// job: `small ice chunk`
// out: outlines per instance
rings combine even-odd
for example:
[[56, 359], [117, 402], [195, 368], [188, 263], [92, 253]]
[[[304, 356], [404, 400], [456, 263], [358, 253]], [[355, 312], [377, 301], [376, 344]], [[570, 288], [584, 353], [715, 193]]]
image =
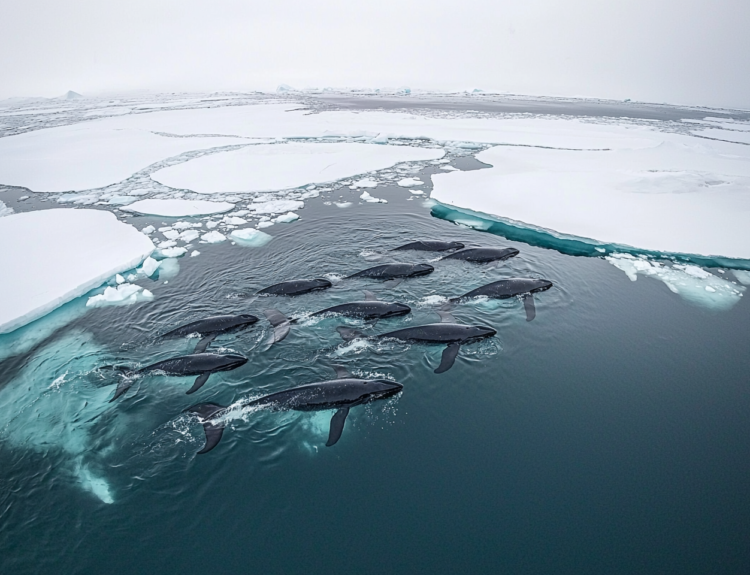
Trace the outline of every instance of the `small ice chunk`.
[[241, 245], [251, 247], [259, 247], [269, 242], [273, 236], [252, 228], [245, 228], [243, 229], [235, 230], [231, 232], [230, 236], [232, 240]]
[[298, 219], [299, 219], [299, 215], [293, 212], [288, 212], [288, 213], [281, 215], [274, 219], [274, 223], [290, 223]]
[[213, 221], [209, 221], [205, 224], [208, 229], [212, 229], [216, 228], [219, 224], [219, 222]]
[[117, 284], [121, 284], [125, 283], [125, 278], [120, 274], [116, 274], [115, 276], [115, 280]]
[[200, 255], [200, 251], [196, 250], [194, 250], [190, 255], [190, 257], [195, 257], [199, 255]]
[[458, 168], [453, 167], [455, 166], [447, 165], [441, 165], [440, 168], [441, 170], [450, 171], [459, 171]]
[[5, 203], [0, 200], [0, 217], [7, 216], [13, 214], [14, 212], [13, 208], [11, 208], [7, 207]]
[[159, 243], [158, 246], [161, 249], [170, 248], [176, 246], [176, 241], [174, 240], [170, 240]]
[[222, 242], [226, 240], [226, 236], [221, 233], [217, 231], [211, 231], [201, 236], [201, 240], [207, 243], [218, 243]]
[[384, 133], [380, 133], [374, 138], [370, 140], [371, 143], [376, 144], [382, 144], [380, 145], [388, 144], [388, 136]]
[[190, 229], [186, 230], [179, 234], [179, 240], [180, 240], [186, 243], [192, 242], [198, 238], [201, 233], [196, 230]]
[[411, 188], [410, 193], [417, 195], [423, 195], [424, 193], [424, 191], [412, 189]]
[[154, 233], [155, 229], [153, 225], [150, 225], [145, 227], [140, 231], [144, 234], [147, 235]]
[[415, 178], [407, 178], [397, 181], [398, 185], [402, 187], [410, 187], [424, 185], [424, 183], [421, 179]]
[[137, 285], [128, 283], [123, 283], [115, 287], [109, 286], [105, 289], [103, 294], [96, 295], [89, 298], [86, 305], [88, 307], [99, 307], [115, 305], [131, 305], [138, 302], [153, 300], [153, 294], [149, 291]]
[[146, 258], [141, 267], [141, 271], [147, 276], [149, 277], [153, 275], [159, 267], [160, 262], [149, 256]]
[[334, 206], [335, 205], [339, 208], [347, 208], [353, 205], [352, 202], [334, 202]]
[[372, 197], [368, 192], [364, 191], [360, 196], [361, 199], [367, 202], [374, 203], [387, 203], [387, 200], [379, 198]]
[[371, 178], [365, 178], [355, 182], [349, 186], [350, 189], [367, 188], [374, 188], [378, 186], [378, 182]]
[[265, 221], [260, 221], [257, 225], [258, 228], [263, 228], [270, 227], [274, 225], [274, 222], [272, 221], [267, 220]]
[[165, 249], [160, 248], [161, 254], [168, 258], [175, 258], [180, 257], [187, 253], [187, 249], [180, 247], [170, 247]]
[[178, 238], [180, 234], [180, 232], [176, 230], [170, 229], [170, 230], [162, 232], [164, 236], [168, 238], [170, 240], [174, 240]]
[[243, 225], [247, 223], [245, 219], [238, 217], [229, 216], [225, 216], [222, 221], [226, 224], [238, 226], [236, 225]]

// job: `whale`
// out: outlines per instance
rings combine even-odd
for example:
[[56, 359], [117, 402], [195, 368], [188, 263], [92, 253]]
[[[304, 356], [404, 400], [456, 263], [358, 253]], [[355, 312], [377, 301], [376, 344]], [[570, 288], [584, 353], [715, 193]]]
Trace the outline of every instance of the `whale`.
[[[152, 364], [137, 370], [125, 370], [122, 379], [118, 384], [115, 393], [110, 402], [114, 401], [127, 391], [132, 385], [134, 376], [160, 372], [172, 376], [198, 376], [193, 385], [185, 394], [192, 394], [204, 385], [212, 373], [233, 370], [247, 363], [248, 359], [242, 355], [233, 354], [195, 353], [188, 355], [175, 357]], [[123, 368], [115, 368], [121, 371]]]
[[392, 249], [391, 251], [404, 251], [408, 250], [421, 251], [433, 251], [438, 252], [461, 249], [465, 247], [463, 243], [454, 241], [415, 241]]
[[318, 279], [308, 280], [292, 280], [279, 283], [265, 288], [257, 292], [260, 295], [273, 295], [296, 296], [319, 290], [323, 290], [332, 287], [332, 283], [325, 279]]
[[259, 318], [250, 314], [241, 314], [239, 315], [228, 315], [214, 316], [195, 321], [179, 327], [168, 332], [161, 336], [165, 338], [176, 337], [184, 337], [197, 332], [202, 338], [195, 347], [194, 353], [204, 353], [208, 346], [218, 335], [241, 330], [257, 322]]
[[519, 250], [512, 248], [466, 248], [445, 256], [440, 261], [450, 259], [467, 261], [477, 263], [489, 263], [493, 262], [504, 261], [519, 254]]
[[462, 345], [472, 343], [493, 336], [497, 333], [495, 329], [487, 326], [459, 324], [448, 310], [441, 310], [436, 312], [441, 316], [441, 322], [405, 328], [373, 336], [369, 336], [359, 330], [345, 326], [340, 326], [336, 328], [344, 341], [352, 341], [356, 339], [367, 339], [371, 340], [392, 339], [423, 344], [447, 344], [441, 358], [440, 364], [433, 372], [439, 374], [448, 371], [453, 365]]
[[[365, 300], [351, 302], [334, 306], [317, 311], [305, 317], [311, 317], [329, 314], [357, 318], [376, 322], [381, 319], [405, 315], [412, 311], [408, 305], [397, 302], [381, 302], [373, 292], [365, 290]], [[302, 318], [290, 319], [277, 309], [266, 309], [264, 313], [274, 329], [268, 341], [268, 346], [281, 341], [288, 335], [291, 324], [299, 322]]]
[[196, 415], [203, 425], [206, 441], [205, 446], [196, 454], [204, 454], [209, 452], [219, 444], [228, 421], [236, 412], [236, 417], [240, 417], [248, 410], [264, 409], [274, 411], [309, 411], [336, 410], [331, 420], [326, 447], [334, 446], [342, 435], [346, 419], [351, 408], [375, 401], [390, 398], [401, 392], [403, 385], [393, 381], [382, 379], [361, 379], [353, 377], [346, 369], [340, 366], [334, 366], [338, 378], [299, 386], [274, 393], [252, 400], [243, 400], [228, 407], [213, 403], [201, 403], [190, 407], [183, 412]]
[[434, 271], [434, 267], [428, 264], [407, 264], [398, 263], [394, 264], [385, 264], [366, 269], [349, 276], [344, 279], [361, 278], [367, 278], [381, 280], [385, 280], [387, 287], [394, 287], [400, 283], [403, 279], [427, 275]]
[[527, 321], [532, 321], [536, 316], [535, 304], [533, 294], [545, 291], [553, 287], [553, 283], [545, 279], [523, 278], [510, 278], [490, 283], [475, 289], [455, 298], [449, 299], [449, 305], [458, 303], [464, 300], [483, 296], [494, 299], [506, 299], [519, 296], [523, 299], [526, 316]]

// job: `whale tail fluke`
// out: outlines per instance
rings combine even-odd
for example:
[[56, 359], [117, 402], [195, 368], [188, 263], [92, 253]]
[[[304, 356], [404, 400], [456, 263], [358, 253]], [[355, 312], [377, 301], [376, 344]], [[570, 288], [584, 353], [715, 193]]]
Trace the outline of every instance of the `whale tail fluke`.
[[279, 311], [275, 309], [267, 309], [263, 312], [266, 317], [273, 328], [273, 333], [268, 337], [267, 344], [270, 348], [270, 346], [281, 341], [286, 338], [290, 330], [291, 320]]
[[338, 326], [336, 329], [344, 341], [348, 342], [356, 339], [367, 338], [366, 334], [356, 329], [351, 328], [344, 326]]
[[203, 421], [202, 423], [206, 438], [206, 442], [204, 446], [197, 454], [204, 454], [212, 450], [221, 440], [225, 426], [224, 424], [209, 420], [210, 418], [226, 408], [218, 404], [208, 402], [194, 405], [184, 410], [184, 412], [198, 415]]

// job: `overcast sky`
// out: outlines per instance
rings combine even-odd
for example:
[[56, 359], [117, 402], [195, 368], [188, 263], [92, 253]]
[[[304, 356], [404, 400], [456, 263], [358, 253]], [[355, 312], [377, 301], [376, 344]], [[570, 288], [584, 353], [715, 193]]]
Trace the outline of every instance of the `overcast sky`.
[[58, 96], [70, 89], [88, 95], [135, 90], [274, 90], [281, 82], [297, 87], [409, 87], [446, 90], [479, 88], [525, 94], [596, 97], [700, 105], [750, 108], [750, 0], [630, 0], [612, 3], [601, 0], [374, 0], [200, 0], [25, 0], [0, 2], [0, 98], [19, 96]]

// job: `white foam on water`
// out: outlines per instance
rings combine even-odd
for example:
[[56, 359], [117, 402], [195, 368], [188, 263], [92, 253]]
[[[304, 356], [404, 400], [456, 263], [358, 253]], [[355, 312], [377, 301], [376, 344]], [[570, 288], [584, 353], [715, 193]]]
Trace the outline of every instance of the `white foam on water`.
[[631, 281], [636, 281], [639, 275], [653, 278], [662, 282], [673, 292], [692, 304], [705, 308], [723, 311], [728, 310], [738, 303], [743, 295], [745, 288], [717, 276], [697, 266], [682, 264], [668, 264], [651, 260], [644, 257], [636, 257], [629, 254], [614, 254], [604, 257], [607, 261], [625, 273]]

